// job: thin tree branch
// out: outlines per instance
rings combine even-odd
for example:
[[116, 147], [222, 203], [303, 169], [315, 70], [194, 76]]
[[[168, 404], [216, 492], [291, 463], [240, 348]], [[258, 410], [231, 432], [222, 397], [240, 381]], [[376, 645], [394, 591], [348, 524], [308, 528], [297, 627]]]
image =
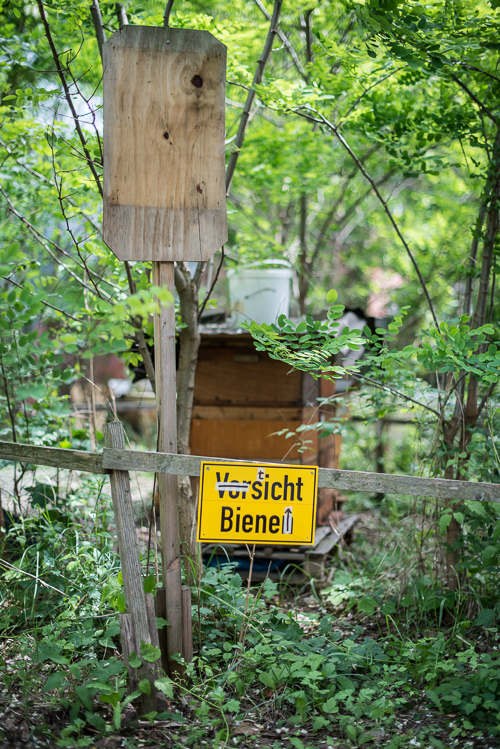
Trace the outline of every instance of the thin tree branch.
[[[9, 156], [13, 157], [15, 162], [29, 173], [45, 182], [45, 183], [54, 187], [56, 186], [52, 180], [34, 169], [23, 163], [22, 160], [14, 157], [14, 151], [4, 142], [0, 138], [0, 146], [5, 149], [5, 150]], [[100, 234], [102, 234], [102, 227], [96, 222], [94, 218], [83, 212], [79, 206], [69, 197], [64, 198], [74, 207], [78, 209], [85, 220], [89, 222], [96, 231]]]
[[409, 66], [406, 65], [399, 68], [376, 80], [374, 83], [364, 90], [362, 94], [356, 99], [343, 116], [343, 120], [340, 121], [337, 126], [339, 127], [343, 124], [350, 113], [355, 108], [368, 92], [374, 88], [380, 83], [386, 80], [392, 76], [396, 73], [401, 71]]
[[[99, 280], [117, 291], [121, 292], [122, 290], [119, 286], [99, 275], [99, 274], [80, 263], [58, 244], [52, 240], [46, 237], [42, 234], [23, 216], [15, 209], [7, 195], [1, 187], [0, 189], [1, 193], [5, 198], [11, 212], [23, 223], [33, 236], [41, 245], [45, 247], [45, 243], [52, 245], [55, 249], [74, 263], [83, 270], [86, 270]], [[107, 295], [109, 299], [111, 299], [111, 295]]]
[[[300, 61], [300, 60], [294, 48], [284, 32], [279, 28], [277, 32], [279, 38], [290, 54], [298, 72], [306, 83], [308, 80], [308, 76]], [[260, 0], [253, 0], [268, 20], [271, 21], [271, 15]]]
[[[56, 263], [64, 268], [65, 271], [70, 275], [84, 288], [85, 288], [93, 294], [106, 301], [110, 301], [111, 297], [104, 292], [100, 291], [96, 291], [96, 289], [89, 286], [81, 279], [67, 266], [57, 256], [50, 248], [49, 244], [41, 238], [42, 237], [32, 225], [20, 214], [15, 210], [6, 194], [1, 187], [0, 191], [6, 200], [10, 211], [26, 226], [35, 239], [49, 254]], [[75, 263], [74, 259], [66, 253], [58, 248], [62, 252], [70, 258]]]
[[[78, 323], [80, 322], [79, 320], [69, 313], [65, 311], [60, 309], [44, 300], [40, 299], [39, 301], [45, 306], [52, 309], [57, 312], [74, 321]], [[2, 276], [3, 280], [8, 282], [21, 289], [25, 289], [22, 285], [18, 283], [11, 278], [10, 277]]]
[[379, 382], [365, 375], [350, 370], [346, 368], [346, 371], [355, 379], [360, 379], [365, 380], [377, 387], [392, 393], [405, 400], [412, 402], [416, 405], [433, 413], [439, 417], [441, 416], [439, 412], [433, 408], [420, 402], [388, 385]]
[[313, 8], [306, 10], [304, 14], [301, 18], [301, 25], [305, 32], [306, 44], [306, 56], [308, 63], [312, 63], [312, 35], [311, 31], [310, 20], [313, 10]]
[[221, 250], [221, 256], [219, 264], [216, 272], [212, 281], [211, 285], [206, 294], [198, 314], [198, 321], [199, 321], [213, 292], [215, 286], [218, 280], [225, 257], [225, 250], [224, 245]]
[[60, 62], [58, 53], [54, 43], [42, 0], [36, 0], [40, 15], [45, 31], [46, 36], [56, 67], [63, 89], [65, 98], [71, 112], [75, 127], [95, 182], [100, 195], [103, 197], [103, 191], [102, 184], [87, 146], [87, 142], [84, 136], [81, 126], [63, 69]]
[[122, 3], [116, 3], [115, 6], [116, 13], [119, 25], [121, 27], [128, 24], [128, 19], [124, 4]]
[[7, 570], [11, 570], [19, 573], [24, 576], [34, 580], [39, 583], [43, 586], [56, 592], [63, 596], [67, 596], [68, 594], [56, 588], [45, 582], [40, 578], [29, 573], [15, 566], [9, 562], [3, 559], [0, 559], [0, 565], [4, 566]]
[[103, 53], [103, 46], [106, 40], [102, 18], [98, 0], [92, 0], [92, 3], [90, 7], [90, 11], [92, 19], [94, 25], [95, 33], [100, 55], [102, 61]]
[[451, 77], [463, 90], [469, 97], [478, 107], [482, 111], [486, 114], [493, 123], [498, 125], [498, 120], [479, 98], [472, 92], [464, 82], [459, 79], [456, 75], [452, 74]]
[[242, 146], [250, 114], [256, 95], [255, 87], [261, 83], [263, 74], [273, 46], [274, 38], [277, 33], [277, 29], [283, 0], [275, 0], [274, 3], [273, 13], [266, 41], [260, 58], [258, 61], [251, 88], [248, 94], [244, 109], [242, 114], [234, 147], [229, 160], [226, 172], [226, 195], [228, 195], [231, 185], [240, 151]]
[[[415, 258], [411, 250], [403, 236], [389, 208], [387, 203], [381, 194], [374, 179], [370, 175], [365, 168], [363, 164], [353, 151], [337, 127], [323, 116], [321, 113], [311, 107], [298, 107], [300, 108], [290, 110], [311, 121], [322, 124], [332, 131], [356, 164], [371, 187], [383, 208], [413, 265], [427, 301], [437, 330], [439, 331], [439, 325], [432, 301], [425, 282]], [[314, 113], [317, 117], [312, 117], [301, 112], [302, 109]]]
[[490, 78], [491, 79], [500, 83], [500, 78], [487, 71], [483, 69], [469, 64], [465, 62], [458, 62], [458, 64], [469, 69], [480, 73]]
[[165, 27], [169, 27], [169, 25], [170, 15], [174, 4], [174, 0], [168, 0], [165, 11], [163, 19], [163, 26]]
[[492, 383], [483, 397], [477, 411], [477, 418], [478, 420], [480, 416], [489, 398], [490, 398], [498, 383], [499, 382], [494, 382], [496, 383]]

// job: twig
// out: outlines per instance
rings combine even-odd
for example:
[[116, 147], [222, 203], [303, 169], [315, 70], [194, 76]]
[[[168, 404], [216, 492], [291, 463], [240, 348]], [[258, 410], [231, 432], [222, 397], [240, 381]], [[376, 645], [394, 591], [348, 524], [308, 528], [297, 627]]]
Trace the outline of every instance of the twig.
[[174, 2], [174, 0], [168, 0], [165, 11], [163, 21], [163, 26], [165, 27], [169, 27], [169, 21]]
[[433, 413], [440, 418], [442, 416], [438, 411], [431, 407], [418, 401], [407, 395], [402, 393], [390, 386], [379, 382], [365, 375], [346, 369], [347, 372], [355, 379], [362, 379], [367, 381], [379, 388], [390, 392], [405, 400], [412, 402], [416, 405]]
[[28, 577], [38, 582], [43, 586], [56, 592], [66, 597], [66, 593], [56, 588], [45, 582], [38, 577], [31, 574], [15, 566], [9, 562], [3, 559], [0, 559], [0, 565], [5, 567], [7, 569], [20, 573], [24, 576]]
[[[108, 301], [112, 300], [110, 296], [89, 286], [61, 261], [50, 248], [47, 242], [44, 242], [35, 228], [22, 216], [14, 209], [8, 197], [1, 187], [0, 191], [6, 200], [10, 211], [25, 225], [33, 236], [49, 254], [56, 263], [64, 268], [68, 274], [72, 276], [78, 283], [93, 294], [104, 300]], [[69, 256], [68, 257], [74, 262], [74, 259]], [[60, 251], [67, 255], [62, 249]]]
[[[78, 323], [80, 322], [79, 320], [69, 313], [62, 310], [49, 303], [41, 299], [39, 300], [44, 306], [48, 307], [61, 314]], [[8, 282], [21, 289], [25, 288], [20, 284], [9, 277], [2, 276], [3, 280]]]
[[[438, 321], [430, 295], [416, 260], [409, 246], [403, 236], [385, 200], [382, 196], [375, 181], [367, 171], [363, 164], [353, 151], [337, 127], [323, 116], [319, 111], [308, 106], [303, 106], [291, 110], [308, 120], [322, 124], [332, 131], [345, 149], [354, 161], [365, 178], [370, 184], [375, 194], [383, 208], [412, 263], [428, 303], [438, 334], [440, 330]], [[315, 117], [305, 114], [301, 110], [314, 113]]]
[[[59, 252], [73, 262], [80, 268], [85, 269], [84, 265], [79, 263], [75, 258], [55, 242], [42, 234], [23, 216], [15, 209], [8, 196], [1, 187], [0, 192], [6, 200], [10, 210], [26, 227], [39, 244], [48, 249], [46, 245], [50, 244]], [[108, 280], [89, 268], [87, 268], [87, 272], [113, 288], [117, 291], [123, 291], [120, 287]], [[109, 300], [113, 297], [106, 294]], [[62, 264], [59, 258], [57, 264]]]
[[91, 156], [87, 146], [87, 142], [84, 136], [79, 119], [69, 88], [63, 69], [60, 62], [58, 53], [54, 43], [42, 0], [36, 0], [42, 22], [49, 45], [63, 89], [65, 98], [71, 112], [77, 133], [96, 185], [100, 195], [103, 197], [103, 187]]
[[221, 252], [221, 256], [219, 264], [216, 272], [209, 289], [206, 294], [202, 304], [199, 311], [198, 317], [198, 321], [199, 321], [213, 292], [215, 286], [218, 280], [220, 273], [225, 257], [225, 249], [223, 245]]
[[[282, 30], [278, 29], [278, 36], [290, 54], [296, 67], [298, 72], [306, 83], [308, 80], [308, 76], [302, 65], [298, 56], [290, 41]], [[260, 0], [254, 0], [254, 1], [262, 12], [266, 17], [268, 21], [271, 21], [271, 15]]]
[[106, 40], [103, 24], [101, 13], [98, 0], [92, 0], [92, 3], [90, 7], [90, 11], [93, 22], [101, 60], [103, 56], [103, 46]]
[[463, 81], [456, 76], [457, 75], [452, 74], [451, 77], [453, 81], [455, 81], [469, 97], [478, 107], [482, 111], [487, 115], [492, 122], [498, 125], [498, 120], [479, 98], [473, 93]]
[[261, 57], [258, 61], [251, 88], [250, 88], [240, 122], [234, 148], [229, 159], [226, 175], [226, 194], [228, 196], [240, 151], [242, 146], [251, 111], [256, 95], [255, 87], [261, 83], [264, 70], [272, 50], [275, 35], [277, 34], [277, 29], [283, 0], [275, 0], [274, 5], [273, 12], [268, 33]]

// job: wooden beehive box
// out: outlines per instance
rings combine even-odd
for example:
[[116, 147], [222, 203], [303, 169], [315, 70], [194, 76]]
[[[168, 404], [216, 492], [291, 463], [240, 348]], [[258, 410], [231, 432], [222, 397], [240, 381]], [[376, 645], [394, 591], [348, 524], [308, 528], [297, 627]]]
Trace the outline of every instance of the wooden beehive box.
[[[191, 437], [191, 454], [216, 457], [317, 465], [321, 467], [338, 468], [341, 436], [334, 435], [318, 440], [315, 432], [308, 433], [304, 439], [311, 441], [303, 453], [294, 444], [295, 440], [276, 433], [286, 429], [292, 431], [302, 424], [314, 423], [335, 415], [333, 406], [318, 407], [317, 398], [334, 395], [334, 384], [325, 380], [315, 380], [308, 374], [290, 370], [290, 367], [269, 357], [267, 353], [255, 351], [252, 337], [245, 332], [223, 331], [220, 326], [209, 332], [206, 327], [202, 335], [196, 372]], [[327, 523], [329, 514], [338, 511], [338, 497], [336, 491], [320, 489], [318, 500], [317, 525]]]

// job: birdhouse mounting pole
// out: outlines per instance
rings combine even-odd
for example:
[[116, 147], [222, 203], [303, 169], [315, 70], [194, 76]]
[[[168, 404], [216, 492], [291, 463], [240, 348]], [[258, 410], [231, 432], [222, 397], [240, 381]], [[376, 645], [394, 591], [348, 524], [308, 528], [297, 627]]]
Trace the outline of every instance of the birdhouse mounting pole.
[[[169, 624], [167, 631], [168, 673], [176, 670], [176, 663], [171, 660], [173, 653], [182, 653], [182, 603], [181, 580], [180, 539], [178, 508], [178, 484], [176, 475], [157, 474], [159, 498], [162, 563], [162, 578], [166, 599], [165, 617]], [[177, 453], [176, 382], [175, 321], [175, 304], [161, 308], [155, 318], [154, 338], [155, 342], [155, 374], [158, 452]], [[154, 285], [168, 290], [174, 298], [174, 262], [159, 261], [153, 263]]]

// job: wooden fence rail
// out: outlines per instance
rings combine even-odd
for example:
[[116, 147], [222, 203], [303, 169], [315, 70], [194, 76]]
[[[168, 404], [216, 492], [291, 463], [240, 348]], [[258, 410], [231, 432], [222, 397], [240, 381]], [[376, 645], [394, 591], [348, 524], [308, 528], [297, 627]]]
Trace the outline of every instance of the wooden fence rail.
[[[0, 441], [0, 460], [4, 460], [43, 465], [98, 474], [106, 474], [112, 470], [141, 471], [179, 475], [200, 476], [201, 461], [224, 460], [215, 458], [208, 457], [105, 448], [101, 454], [69, 449], [44, 447]], [[387, 474], [320, 468], [318, 476], [318, 486], [324, 488], [406, 495], [420, 497], [431, 497], [486, 502], [500, 502], [500, 484], [483, 483]], [[254, 461], [225, 460], [229, 462], [244, 462], [250, 464]]]

